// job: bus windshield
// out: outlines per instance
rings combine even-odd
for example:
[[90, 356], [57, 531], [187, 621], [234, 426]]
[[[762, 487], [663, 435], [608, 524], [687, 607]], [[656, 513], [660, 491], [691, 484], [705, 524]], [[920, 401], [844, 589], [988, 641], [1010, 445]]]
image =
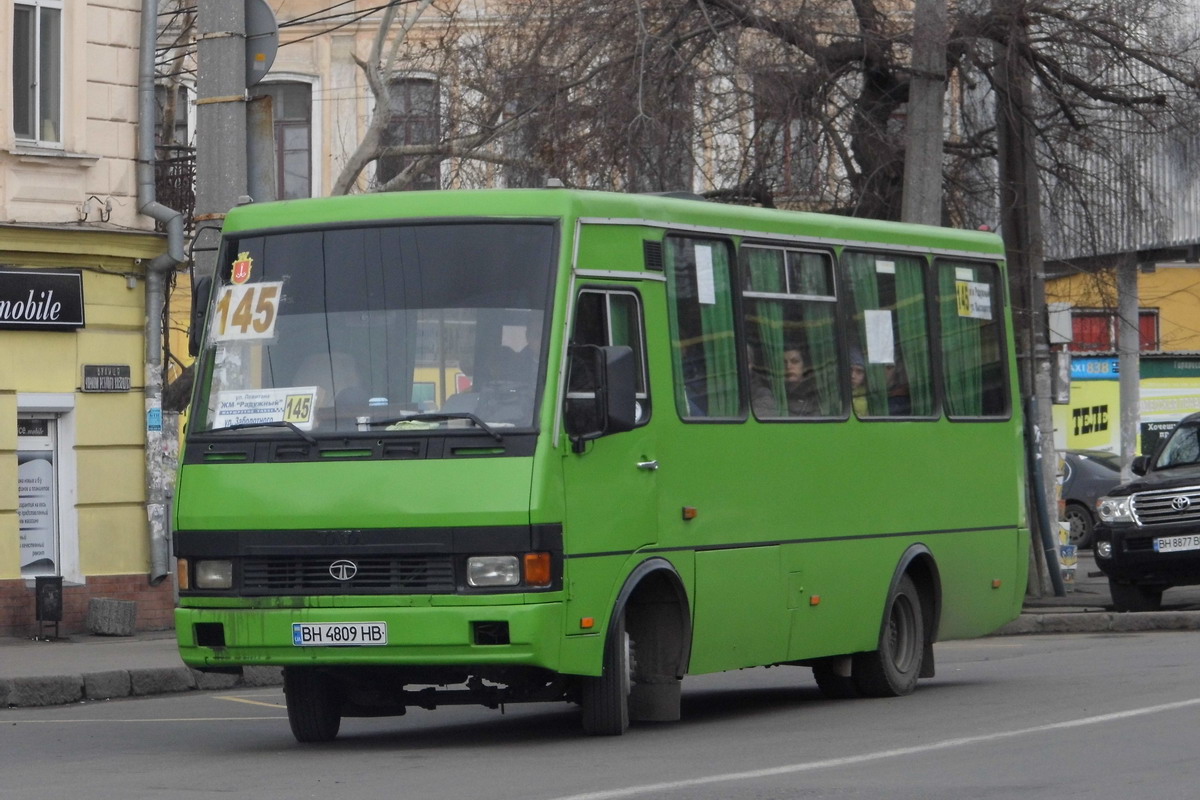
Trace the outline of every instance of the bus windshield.
[[315, 436], [360, 431], [408, 433], [461, 427], [532, 428], [543, 374], [547, 307], [552, 291], [557, 230], [543, 222], [459, 222], [442, 224], [383, 225], [228, 235], [221, 251], [208, 328], [198, 373], [201, 377], [193, 433], [260, 426]]

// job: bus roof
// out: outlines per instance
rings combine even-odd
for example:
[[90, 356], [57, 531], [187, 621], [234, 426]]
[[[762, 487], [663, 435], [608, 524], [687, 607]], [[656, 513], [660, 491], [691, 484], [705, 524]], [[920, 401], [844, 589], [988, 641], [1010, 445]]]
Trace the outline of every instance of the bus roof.
[[236, 207], [228, 213], [224, 228], [225, 233], [406, 219], [557, 218], [572, 220], [580, 218], [639, 221], [660, 225], [696, 226], [730, 231], [812, 237], [827, 240], [911, 246], [942, 250], [965, 250], [1003, 258], [1003, 241], [994, 233], [814, 213], [731, 205], [677, 196], [560, 189], [481, 189], [374, 193], [252, 204]]

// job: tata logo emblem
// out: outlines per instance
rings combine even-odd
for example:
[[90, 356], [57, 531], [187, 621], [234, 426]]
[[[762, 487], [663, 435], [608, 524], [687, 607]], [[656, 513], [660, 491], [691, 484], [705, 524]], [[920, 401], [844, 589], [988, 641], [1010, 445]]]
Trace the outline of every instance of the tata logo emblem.
[[1182, 496], [1177, 496], [1172, 499], [1171, 504], [1172, 508], [1177, 511], [1183, 511], [1187, 509], [1191, 506], [1191, 501], [1189, 497], [1181, 495]]
[[358, 568], [355, 562], [344, 559], [340, 559], [331, 563], [329, 569], [330, 574], [336, 581], [349, 581], [357, 575]]

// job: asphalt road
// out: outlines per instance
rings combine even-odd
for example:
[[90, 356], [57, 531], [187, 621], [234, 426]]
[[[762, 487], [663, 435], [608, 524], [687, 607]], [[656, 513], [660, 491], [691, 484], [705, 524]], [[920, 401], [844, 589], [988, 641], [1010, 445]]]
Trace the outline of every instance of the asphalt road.
[[100, 800], [252, 797], [256, 800], [315, 798], [602, 800], [621, 798], [756, 800], [811, 798], [912, 800], [986, 798], [1123, 800], [1130, 797], [1193, 800], [1200, 777], [1194, 733], [1200, 712], [1195, 666], [1200, 633], [1161, 632], [1141, 634], [1004, 637], [937, 645], [939, 674], [910, 697], [891, 700], [827, 701], [818, 694], [807, 669], [789, 667], [688, 678], [684, 690], [684, 719], [680, 723], [636, 726], [620, 738], [587, 738], [578, 733], [576, 710], [564, 705], [511, 706], [504, 714], [472, 706], [412, 712], [406, 717], [344, 721], [342, 736], [331, 745], [298, 746], [289, 734], [279, 689], [208, 692], [60, 707], [0, 710], [0, 794], [7, 800], [79, 797]]

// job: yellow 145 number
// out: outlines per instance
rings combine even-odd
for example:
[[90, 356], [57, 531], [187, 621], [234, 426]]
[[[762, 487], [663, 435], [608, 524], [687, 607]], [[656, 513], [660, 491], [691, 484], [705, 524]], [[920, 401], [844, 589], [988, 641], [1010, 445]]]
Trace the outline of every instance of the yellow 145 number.
[[273, 337], [282, 282], [264, 282], [255, 284], [227, 285], [222, 288], [215, 307], [214, 336], [216, 340], [267, 338]]

